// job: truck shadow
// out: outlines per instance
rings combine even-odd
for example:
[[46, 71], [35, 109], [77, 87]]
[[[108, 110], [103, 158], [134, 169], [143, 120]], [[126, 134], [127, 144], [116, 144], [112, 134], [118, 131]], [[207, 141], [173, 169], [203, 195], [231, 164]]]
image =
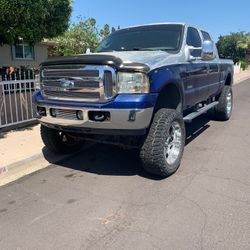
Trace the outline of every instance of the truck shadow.
[[[43, 150], [44, 157], [53, 164], [78, 171], [82, 171], [94, 174], [100, 175], [131, 176], [136, 175], [153, 180], [161, 180], [165, 178], [153, 176], [145, 172], [142, 167], [140, 160], [138, 156], [139, 151], [134, 149], [132, 150], [125, 150], [111, 145], [95, 144], [86, 144], [80, 152], [70, 155], [65, 159], [56, 162], [49, 151], [44, 147]], [[190, 124], [186, 124], [186, 145], [190, 143], [202, 133], [211, 126], [207, 124], [210, 120], [205, 117], [199, 117]]]
[[187, 145], [190, 143], [201, 134], [211, 126], [208, 124], [210, 120], [207, 116], [203, 115], [202, 115], [200, 116], [194, 120], [193, 121], [192, 123], [186, 123], [186, 141], [185, 145]]

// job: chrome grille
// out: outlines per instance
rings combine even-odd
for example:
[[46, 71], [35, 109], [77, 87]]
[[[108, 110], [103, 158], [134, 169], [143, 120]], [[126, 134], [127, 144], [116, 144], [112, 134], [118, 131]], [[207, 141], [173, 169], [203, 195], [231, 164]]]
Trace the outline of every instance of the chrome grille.
[[112, 67], [108, 66], [82, 65], [56, 65], [54, 66], [47, 66], [41, 69], [42, 91], [43, 95], [48, 99], [67, 100], [77, 101], [98, 102], [104, 102], [113, 97], [114, 95], [114, 89], [116, 76], [115, 75], [115, 71]]

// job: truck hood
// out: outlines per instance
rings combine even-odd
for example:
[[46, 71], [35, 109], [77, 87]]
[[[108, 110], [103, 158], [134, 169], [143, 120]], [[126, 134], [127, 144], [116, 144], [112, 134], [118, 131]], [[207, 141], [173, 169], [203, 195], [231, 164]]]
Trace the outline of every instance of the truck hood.
[[140, 69], [144, 71], [144, 72], [148, 72], [154, 69], [164, 66], [178, 63], [180, 60], [180, 54], [172, 54], [162, 51], [119, 51], [121, 52], [115, 51], [117, 52], [111, 52], [93, 53], [81, 55], [77, 55], [68, 57], [63, 57], [53, 58], [49, 59], [41, 64], [42, 68], [44, 66], [66, 64], [78, 64], [107, 65], [114, 66], [122, 70], [131, 69]]
[[178, 63], [177, 59], [176, 54], [171, 54], [164, 51], [116, 51], [114, 52], [110, 52], [94, 53], [90, 55], [106, 55], [113, 56], [119, 58], [123, 61], [124, 64], [128, 64], [135, 63], [144, 64], [148, 66], [150, 70], [164, 66], [168, 64]]

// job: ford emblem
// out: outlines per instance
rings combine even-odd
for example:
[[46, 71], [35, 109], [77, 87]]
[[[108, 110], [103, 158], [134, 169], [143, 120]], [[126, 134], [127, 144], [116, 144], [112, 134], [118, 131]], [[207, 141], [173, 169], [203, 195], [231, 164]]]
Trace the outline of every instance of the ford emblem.
[[59, 80], [61, 87], [67, 88], [74, 87], [74, 82], [64, 78], [63, 79], [59, 79]]

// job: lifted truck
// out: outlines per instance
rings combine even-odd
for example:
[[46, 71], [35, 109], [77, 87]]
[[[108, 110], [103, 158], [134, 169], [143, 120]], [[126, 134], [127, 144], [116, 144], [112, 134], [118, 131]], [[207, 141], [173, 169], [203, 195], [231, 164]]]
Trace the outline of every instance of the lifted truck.
[[41, 64], [41, 90], [35, 94], [33, 99], [37, 115], [41, 123], [41, 136], [45, 145], [52, 151], [56, 153], [69, 153], [80, 149], [84, 140], [91, 140], [119, 145], [139, 147], [143, 168], [150, 173], [162, 176], [169, 176], [177, 170], [180, 164], [184, 149], [185, 141], [185, 122], [190, 122], [196, 117], [206, 112], [214, 119], [225, 121], [230, 118], [232, 111], [232, 104], [233, 62], [229, 60], [223, 60], [219, 58], [217, 49], [208, 32], [186, 24], [178, 23], [161, 23], [126, 28], [115, 32], [102, 41], [94, 53], [69, 57], [54, 58]]

